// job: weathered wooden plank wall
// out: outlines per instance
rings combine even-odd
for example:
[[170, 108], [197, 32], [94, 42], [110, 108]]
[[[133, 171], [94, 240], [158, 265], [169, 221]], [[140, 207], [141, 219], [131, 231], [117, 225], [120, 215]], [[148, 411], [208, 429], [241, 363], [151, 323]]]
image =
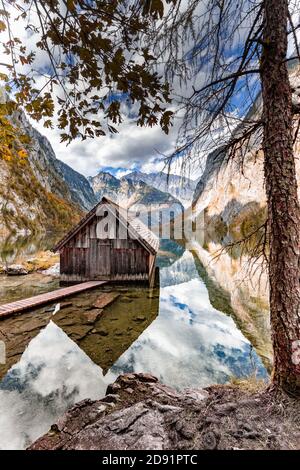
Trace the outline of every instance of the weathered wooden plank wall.
[[[128, 232], [126, 240], [124, 237], [124, 228], [122, 231], [122, 238], [105, 239], [105, 233], [103, 233], [103, 239], [99, 238], [99, 230], [97, 234], [97, 224], [99, 220], [96, 216], [92, 221], [75, 235], [61, 250], [61, 279], [64, 281], [80, 281], [96, 279], [139, 280], [148, 280], [153, 268], [153, 256], [142, 246], [138, 240], [130, 238]], [[119, 224], [117, 223], [117, 238], [120, 232]]]

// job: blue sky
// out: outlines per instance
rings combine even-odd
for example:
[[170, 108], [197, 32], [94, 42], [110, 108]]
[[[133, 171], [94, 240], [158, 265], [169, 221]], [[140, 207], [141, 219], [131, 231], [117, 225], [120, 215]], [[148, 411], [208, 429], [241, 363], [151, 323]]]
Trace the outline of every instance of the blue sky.
[[[157, 126], [150, 128], [143, 128], [136, 126], [134, 119], [136, 112], [135, 106], [129, 108], [122, 102], [124, 119], [122, 124], [118, 127], [119, 133], [85, 141], [74, 141], [68, 146], [60, 142], [60, 134], [58, 129], [45, 129], [42, 122], [32, 122], [35, 128], [48, 138], [58, 158], [62, 160], [73, 168], [86, 176], [94, 176], [100, 170], [105, 170], [119, 177], [127, 172], [138, 169], [147, 173], [154, 171], [161, 171], [164, 167], [164, 157], [171, 154], [175, 148], [179, 129], [182, 122], [182, 113], [178, 115], [168, 136]], [[184, 87], [178, 82], [173, 83], [174, 91], [190, 97], [193, 85], [197, 88], [203, 84], [203, 78], [200, 73], [196, 73], [195, 77]], [[25, 30], [20, 22], [16, 23], [12, 21], [12, 25], [19, 30], [16, 33], [28, 47], [34, 49], [36, 39], [33, 34]], [[206, 152], [196, 154], [197, 162], [192, 169], [191, 173], [195, 179], [201, 175]], [[50, 62], [45, 52], [39, 51], [36, 60], [35, 67], [45, 71]], [[243, 93], [237, 93], [232, 103], [233, 107], [238, 109], [243, 114], [243, 103], [244, 97]], [[290, 1], [294, 6], [295, 15], [298, 17], [293, 20], [297, 25], [299, 20], [299, 0]], [[177, 160], [171, 168], [171, 173], [180, 174], [181, 167]], [[0, 51], [0, 63], [10, 60]], [[189, 45], [183, 43], [183, 53], [188, 51]], [[44, 83], [37, 81], [37, 89]], [[240, 43], [242, 37], [238, 37], [236, 44]], [[236, 45], [230, 51], [232, 55], [235, 51]], [[176, 104], [173, 104], [174, 108], [176, 111]], [[3, 71], [0, 65], [0, 72]], [[121, 101], [125, 101], [122, 96]]]

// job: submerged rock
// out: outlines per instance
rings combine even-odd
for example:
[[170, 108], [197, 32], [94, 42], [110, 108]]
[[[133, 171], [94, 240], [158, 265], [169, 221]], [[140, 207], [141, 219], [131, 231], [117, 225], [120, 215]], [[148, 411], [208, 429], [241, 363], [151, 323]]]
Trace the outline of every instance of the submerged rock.
[[139, 322], [143, 322], [147, 319], [146, 318], [145, 316], [137, 316], [134, 320], [134, 321]]
[[109, 334], [108, 331], [100, 328], [99, 330], [95, 330], [96, 333], [101, 336], [107, 336]]
[[89, 324], [90, 323], [95, 323], [95, 321], [99, 319], [102, 315], [103, 311], [103, 309], [92, 309], [94, 310], [89, 310], [84, 312], [84, 316], [85, 316]]
[[95, 308], [99, 308], [102, 309], [107, 306], [111, 304], [113, 302], [118, 298], [120, 294], [112, 292], [108, 292], [110, 293], [104, 293], [100, 295], [94, 303], [93, 305]]

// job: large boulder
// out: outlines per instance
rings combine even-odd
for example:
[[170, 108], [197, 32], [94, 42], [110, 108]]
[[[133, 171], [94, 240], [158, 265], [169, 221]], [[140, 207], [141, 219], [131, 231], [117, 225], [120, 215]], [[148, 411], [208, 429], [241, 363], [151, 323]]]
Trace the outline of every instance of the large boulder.
[[187, 389], [180, 392], [160, 383], [155, 377], [149, 374], [129, 373], [118, 377], [115, 383], [108, 386], [104, 399], [94, 401], [87, 399], [77, 404], [67, 412], [51, 427], [50, 431], [30, 446], [28, 450], [186, 450], [203, 449], [207, 450], [286, 449], [300, 449], [300, 425], [299, 421], [300, 405], [299, 401], [286, 397], [282, 399], [270, 395], [270, 389], [266, 390], [264, 383], [252, 383], [252, 390], [248, 381], [237, 386], [231, 385], [217, 385], [209, 387], [205, 390], [197, 389]]
[[[188, 421], [185, 410], [194, 411], [207, 399], [208, 393], [203, 390], [190, 390], [180, 393], [158, 382], [157, 378], [149, 374], [126, 374], [119, 377], [116, 382], [108, 386], [107, 393], [103, 399], [98, 401], [84, 400], [68, 411], [56, 424], [52, 426], [49, 432], [30, 446], [29, 450], [60, 449], [93, 450], [118, 450], [127, 449], [138, 450], [147, 449], [160, 450], [174, 447], [174, 438], [178, 442], [191, 442], [196, 429], [194, 420]], [[172, 432], [177, 427], [179, 431]]]
[[5, 268], [5, 272], [6, 274], [11, 276], [20, 275], [26, 275], [28, 274], [28, 270], [22, 265], [18, 264], [15, 264], [8, 266]]

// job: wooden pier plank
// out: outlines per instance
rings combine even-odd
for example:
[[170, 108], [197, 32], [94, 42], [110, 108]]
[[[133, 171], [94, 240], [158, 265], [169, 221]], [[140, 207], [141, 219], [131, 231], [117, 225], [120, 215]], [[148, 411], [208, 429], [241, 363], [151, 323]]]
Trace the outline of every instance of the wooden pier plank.
[[7, 316], [15, 313], [19, 313], [48, 303], [52, 301], [58, 300], [87, 290], [92, 289], [107, 283], [109, 281], [90, 281], [82, 283], [72, 286], [55, 290], [47, 293], [41, 294], [25, 299], [1, 305], [0, 306], [0, 319]]

